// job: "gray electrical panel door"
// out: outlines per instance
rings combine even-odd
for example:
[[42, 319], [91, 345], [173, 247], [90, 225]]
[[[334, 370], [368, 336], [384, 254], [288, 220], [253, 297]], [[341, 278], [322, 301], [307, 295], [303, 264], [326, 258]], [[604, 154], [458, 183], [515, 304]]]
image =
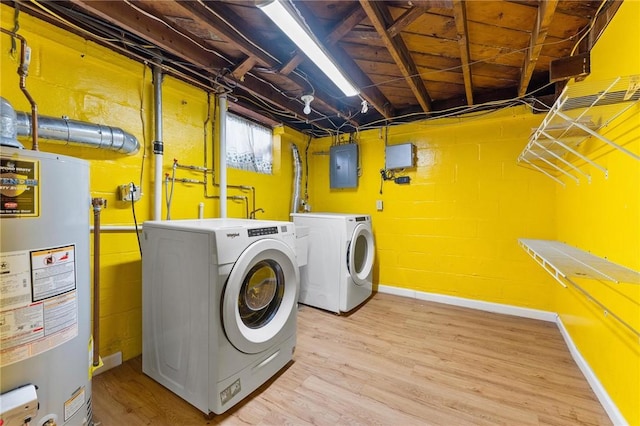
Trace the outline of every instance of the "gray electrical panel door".
[[358, 179], [358, 148], [357, 144], [345, 144], [330, 147], [330, 188], [353, 188], [357, 187]]

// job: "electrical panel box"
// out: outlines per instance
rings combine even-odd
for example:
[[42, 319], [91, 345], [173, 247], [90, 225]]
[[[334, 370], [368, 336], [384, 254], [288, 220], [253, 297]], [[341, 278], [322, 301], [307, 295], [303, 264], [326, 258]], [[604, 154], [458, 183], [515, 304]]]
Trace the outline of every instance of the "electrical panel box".
[[358, 179], [358, 148], [357, 144], [345, 144], [330, 147], [330, 188], [353, 188], [357, 187]]
[[389, 145], [385, 147], [385, 169], [389, 170], [409, 168], [415, 167], [415, 153], [416, 147], [411, 143], [403, 143], [405, 144]]

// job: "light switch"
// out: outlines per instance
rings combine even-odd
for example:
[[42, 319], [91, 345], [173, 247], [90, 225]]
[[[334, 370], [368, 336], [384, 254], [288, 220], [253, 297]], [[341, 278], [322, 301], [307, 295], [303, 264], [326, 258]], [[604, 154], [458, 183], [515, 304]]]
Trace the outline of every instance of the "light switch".
[[377, 211], [382, 211], [383, 209], [383, 200], [376, 200], [376, 207]]

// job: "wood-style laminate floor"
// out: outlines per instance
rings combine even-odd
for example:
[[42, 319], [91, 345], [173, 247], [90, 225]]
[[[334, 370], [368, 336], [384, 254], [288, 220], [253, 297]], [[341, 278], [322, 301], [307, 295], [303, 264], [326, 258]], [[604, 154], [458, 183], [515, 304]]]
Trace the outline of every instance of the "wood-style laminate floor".
[[210, 420], [205, 420], [202, 413], [142, 373], [140, 356], [93, 379], [93, 417], [101, 426], [242, 424], [247, 425], [336, 425], [343, 424], [376, 425], [578, 425], [612, 424], [571, 357], [555, 324], [421, 301], [378, 293], [359, 309], [347, 316], [340, 316], [305, 306], [299, 307], [297, 345], [294, 360], [278, 375], [231, 410]]

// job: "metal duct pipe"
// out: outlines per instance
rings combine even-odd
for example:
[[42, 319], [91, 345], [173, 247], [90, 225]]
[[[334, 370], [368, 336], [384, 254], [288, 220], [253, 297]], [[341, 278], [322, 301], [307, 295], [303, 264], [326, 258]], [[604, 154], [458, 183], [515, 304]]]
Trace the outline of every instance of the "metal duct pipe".
[[299, 209], [300, 203], [300, 195], [302, 175], [302, 167], [301, 158], [298, 149], [296, 145], [292, 143], [292, 150], [294, 162], [294, 178], [293, 197], [292, 204], [291, 213], [297, 213]]
[[[119, 128], [115, 127], [62, 118], [49, 117], [41, 115], [37, 117], [39, 138], [66, 142], [70, 144], [96, 148], [107, 149], [128, 154], [135, 154], [140, 150], [140, 145], [136, 137]], [[23, 136], [31, 136], [32, 130], [32, 117], [24, 112], [16, 112], [17, 127], [17, 134]]]
[[219, 176], [220, 194], [219, 192], [220, 200], [220, 218], [227, 218], [227, 208], [226, 204], [227, 200], [227, 175], [226, 152], [226, 127], [227, 105], [227, 95], [222, 93], [219, 97], [219, 106], [220, 110], [219, 125], [220, 129], [219, 142]]
[[0, 97], [0, 144], [3, 146], [7, 146], [20, 149], [24, 148], [22, 144], [17, 139], [17, 122], [16, 113], [11, 104], [4, 98]]
[[163, 156], [163, 148], [162, 101], [162, 86], [163, 76], [161, 66], [155, 65], [153, 71], [154, 93], [155, 132], [155, 139], [153, 147], [155, 163], [154, 196], [154, 209], [153, 220], [162, 220], [161, 214], [162, 192], [162, 178]]

